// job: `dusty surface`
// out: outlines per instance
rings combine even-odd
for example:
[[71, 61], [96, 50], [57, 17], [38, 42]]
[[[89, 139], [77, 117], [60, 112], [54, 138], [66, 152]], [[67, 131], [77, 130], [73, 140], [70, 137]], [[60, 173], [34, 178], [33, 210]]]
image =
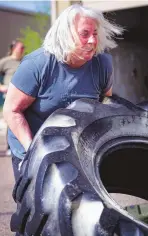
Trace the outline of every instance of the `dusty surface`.
[[11, 236], [15, 234], [11, 232], [10, 227], [10, 219], [12, 214], [15, 210], [15, 204], [12, 198], [12, 191], [14, 184], [14, 180], [11, 162], [11, 157], [7, 157], [5, 156], [6, 144], [6, 125], [3, 120], [3, 119], [0, 118], [0, 236]]
[[147, 201], [139, 198], [123, 194], [111, 194], [112, 198], [120, 205], [124, 207], [126, 206], [133, 205], [143, 204], [148, 203]]
[[9, 236], [14, 235], [10, 230], [10, 218], [15, 209], [15, 203], [13, 202], [12, 195], [12, 189], [14, 184], [14, 180], [13, 175], [11, 164], [11, 157], [7, 157], [3, 158], [1, 156], [0, 161], [0, 236]]

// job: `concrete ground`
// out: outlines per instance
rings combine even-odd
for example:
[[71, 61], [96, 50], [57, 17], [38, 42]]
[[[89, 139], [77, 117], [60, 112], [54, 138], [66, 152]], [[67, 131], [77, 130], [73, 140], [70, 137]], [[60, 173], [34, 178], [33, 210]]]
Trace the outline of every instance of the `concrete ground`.
[[[12, 213], [14, 213], [16, 209], [16, 206], [12, 198], [12, 191], [14, 184], [14, 179], [12, 169], [11, 161], [11, 157], [7, 157], [5, 156], [6, 144], [6, 138], [5, 140], [6, 134], [6, 125], [1, 117], [0, 118], [0, 236], [11, 236], [15, 234], [11, 232], [10, 227], [10, 221]], [[115, 200], [117, 202], [122, 206], [125, 207], [125, 206], [134, 205], [138, 204], [145, 203], [145, 201], [137, 198], [125, 195], [117, 194], [112, 194], [112, 196]]]
[[6, 143], [6, 125], [2, 118], [0, 116], [0, 236], [11, 236], [15, 234], [11, 232], [10, 227], [10, 219], [13, 212], [15, 211], [16, 207], [14, 202], [12, 198], [12, 191], [14, 184], [14, 180], [11, 162], [11, 157], [6, 157], [5, 152], [7, 144]]
[[16, 208], [15, 204], [12, 198], [12, 190], [14, 185], [14, 181], [11, 163], [11, 157], [1, 157], [0, 160], [0, 201], [0, 236], [11, 236], [15, 234], [10, 231], [10, 219], [12, 214]]

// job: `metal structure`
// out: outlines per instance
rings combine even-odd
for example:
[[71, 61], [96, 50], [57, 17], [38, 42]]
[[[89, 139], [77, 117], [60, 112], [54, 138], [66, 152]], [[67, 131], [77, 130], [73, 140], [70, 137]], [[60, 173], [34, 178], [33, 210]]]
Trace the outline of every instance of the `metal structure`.
[[79, 1], [72, 1], [68, 0], [64, 1], [58, 0], [55, 0], [51, 1], [51, 12], [52, 24], [55, 20], [63, 10], [72, 4], [76, 3], [80, 3], [85, 6], [91, 7], [95, 9], [102, 10], [100, 11], [106, 12], [120, 10], [132, 8], [146, 6], [148, 5], [148, 1], [130, 1], [124, 0], [126, 1], [118, 0], [115, 1], [111, 0], [107, 0], [89, 1], [85, 0]]

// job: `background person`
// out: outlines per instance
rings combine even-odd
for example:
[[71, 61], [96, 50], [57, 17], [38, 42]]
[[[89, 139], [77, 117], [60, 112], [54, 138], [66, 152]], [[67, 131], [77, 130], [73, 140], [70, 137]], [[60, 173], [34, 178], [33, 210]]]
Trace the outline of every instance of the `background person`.
[[[22, 58], [24, 54], [24, 45], [19, 41], [14, 41], [10, 44], [9, 48], [8, 55], [0, 59], [0, 75], [3, 76], [3, 83], [0, 84], [0, 92], [4, 94], [3, 98], [4, 97], [5, 98], [8, 88], [10, 82], [12, 77], [20, 63], [20, 61]], [[10, 148], [9, 150], [9, 145], [7, 146], [6, 155], [11, 155]]]
[[4, 57], [0, 59], [0, 73], [3, 77], [3, 84], [0, 84], [0, 92], [5, 93], [6, 93], [11, 79], [16, 70], [19, 65], [22, 58], [24, 54], [24, 47], [23, 43], [22, 43], [18, 41], [13, 41], [10, 45], [9, 47], [8, 56]]
[[24, 157], [31, 143], [34, 136], [45, 120], [52, 112], [59, 108], [63, 108], [77, 99], [82, 98], [86, 98], [99, 99], [100, 95], [104, 94], [108, 96], [112, 96], [112, 85], [113, 81], [112, 74], [112, 60], [109, 54], [104, 53], [104, 49], [110, 49], [117, 46], [112, 37], [118, 34], [122, 34], [122, 29], [110, 23], [104, 18], [103, 14], [92, 9], [81, 6], [76, 4], [69, 7], [61, 14], [47, 33], [42, 47], [29, 55], [25, 56], [13, 77], [9, 87], [4, 105], [3, 114], [6, 121], [9, 127], [8, 134], [8, 140], [13, 156], [13, 167], [16, 180], [20, 177], [18, 168], [19, 164]]
[[7, 56], [0, 59], [0, 74], [3, 75], [3, 84], [0, 85], [0, 92], [5, 93], [6, 93], [11, 79], [16, 70], [19, 65], [22, 58], [24, 54], [24, 47], [23, 43], [22, 43], [18, 41], [14, 41], [10, 44], [8, 54]]

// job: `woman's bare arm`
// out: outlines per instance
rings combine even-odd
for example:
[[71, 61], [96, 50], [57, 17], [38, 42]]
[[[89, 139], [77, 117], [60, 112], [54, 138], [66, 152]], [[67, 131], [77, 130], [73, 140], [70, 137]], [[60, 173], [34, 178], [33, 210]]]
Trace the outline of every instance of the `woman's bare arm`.
[[3, 114], [4, 118], [7, 123], [8, 126], [14, 134], [18, 139], [25, 149], [27, 151], [32, 141], [32, 134], [29, 125], [26, 120], [23, 113], [26, 109], [27, 108], [34, 102], [35, 98], [31, 96], [27, 95], [18, 89], [12, 84], [10, 83], [6, 97], [3, 109]]

